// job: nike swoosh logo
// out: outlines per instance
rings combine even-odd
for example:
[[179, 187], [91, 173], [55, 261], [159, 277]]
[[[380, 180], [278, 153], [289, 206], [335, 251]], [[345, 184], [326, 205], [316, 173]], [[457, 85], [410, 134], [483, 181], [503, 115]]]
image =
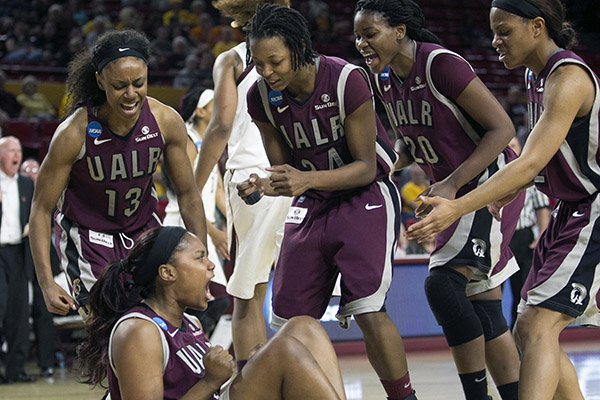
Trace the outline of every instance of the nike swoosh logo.
[[365, 206], [366, 211], [367, 210], [371, 210], [379, 208], [383, 206], [382, 204], [376, 205], [371, 205], [367, 203]]
[[384, 92], [386, 92], [390, 90], [391, 89], [391, 85], [385, 85], [384, 88]]
[[476, 378], [475, 381], [477, 383], [483, 382], [486, 378], [485, 376], [479, 379]]
[[281, 107], [277, 107], [277, 111], [280, 113], [282, 113], [289, 108], [289, 105], [288, 105]]
[[407, 382], [404, 386], [405, 389], [409, 387], [411, 385], [410, 381], [408, 384]]
[[171, 338], [172, 337], [173, 337], [178, 333], [179, 329], [176, 329], [176, 330], [172, 332], [173, 333], [167, 331], [167, 332]]
[[119, 53], [120, 52], [123, 52], [128, 50], [131, 48], [118, 48]]
[[585, 215], [585, 214], [579, 211], [575, 211], [572, 215], [574, 217], [580, 217]]
[[94, 144], [97, 145], [98, 145], [108, 142], [112, 140], [111, 138], [99, 140], [100, 139], [96, 138], [94, 140]]

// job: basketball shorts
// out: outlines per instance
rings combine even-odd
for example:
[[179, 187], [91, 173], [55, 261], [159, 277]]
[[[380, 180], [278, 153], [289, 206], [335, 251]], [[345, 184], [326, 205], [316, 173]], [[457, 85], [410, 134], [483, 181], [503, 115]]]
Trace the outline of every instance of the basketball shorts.
[[149, 229], [160, 226], [160, 220], [156, 214], [138, 231], [123, 233], [109, 233], [97, 232], [80, 226], [66, 218], [63, 214], [57, 211], [55, 217], [53, 244], [59, 256], [61, 269], [65, 272], [68, 284], [71, 290], [71, 294], [81, 306], [89, 304], [89, 291], [100, 275], [110, 264], [126, 257], [138, 235]]
[[386, 296], [391, 283], [393, 258], [400, 228], [400, 197], [391, 180], [373, 182], [372, 184], [343, 197], [324, 200], [303, 196], [295, 199], [286, 220], [284, 237], [280, 256], [275, 273], [273, 287], [273, 307], [272, 326], [278, 327], [294, 316], [305, 315], [320, 319], [326, 310], [338, 275], [341, 274], [341, 297], [337, 317], [342, 327], [348, 326], [351, 315], [382, 311]]
[[247, 204], [238, 196], [236, 185], [249, 178], [251, 173], [256, 173], [260, 176], [265, 177], [264, 171], [257, 169], [231, 170], [225, 171], [224, 182], [227, 200], [227, 221], [228, 239], [231, 249], [230, 254], [235, 257], [233, 275], [228, 279], [227, 290], [230, 295], [242, 299], [251, 299], [254, 295], [254, 287], [258, 284], [268, 282], [271, 270], [278, 256], [283, 234], [283, 224], [291, 203], [291, 197], [275, 197], [265, 196], [259, 201], [251, 206]]
[[534, 252], [531, 270], [521, 292], [522, 301], [519, 305], [519, 312], [523, 311], [525, 305], [547, 308], [575, 318], [574, 324], [600, 326], [600, 204], [600, 198], [597, 194], [579, 203], [559, 202], [554, 210], [548, 227], [541, 237]]

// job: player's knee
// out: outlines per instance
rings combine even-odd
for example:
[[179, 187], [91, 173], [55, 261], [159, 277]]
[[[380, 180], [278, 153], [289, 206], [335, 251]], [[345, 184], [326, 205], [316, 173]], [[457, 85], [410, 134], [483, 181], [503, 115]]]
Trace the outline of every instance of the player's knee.
[[468, 342], [482, 335], [483, 333], [480, 321], [465, 293], [466, 286], [468, 282], [466, 277], [459, 273], [449, 268], [437, 268], [432, 270], [430, 274], [425, 281], [425, 292], [431, 309], [438, 323], [442, 328], [448, 342], [449, 346], [454, 347]]
[[502, 311], [502, 305], [501, 300], [476, 300], [471, 302], [478, 317], [481, 323], [485, 340], [486, 342], [496, 338], [508, 331], [508, 325]]
[[297, 316], [292, 318], [285, 323], [283, 331], [294, 336], [298, 338], [313, 338], [317, 337], [323, 333], [323, 329], [318, 321], [314, 318], [307, 316]]

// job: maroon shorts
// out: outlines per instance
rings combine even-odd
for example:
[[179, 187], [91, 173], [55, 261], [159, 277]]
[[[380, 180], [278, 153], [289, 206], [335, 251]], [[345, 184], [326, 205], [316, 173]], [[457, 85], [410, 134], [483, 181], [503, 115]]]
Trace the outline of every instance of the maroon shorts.
[[345, 325], [351, 315], [379, 311], [383, 308], [386, 295], [391, 283], [393, 256], [400, 227], [400, 204], [398, 192], [390, 180], [378, 181], [347, 196], [340, 198], [321, 200], [302, 196], [295, 199], [286, 220], [284, 236], [280, 255], [275, 272], [273, 291], [273, 326], [280, 326], [289, 318], [299, 315], [308, 315], [318, 319], [323, 315], [329, 303], [337, 276], [341, 273], [341, 300], [337, 318]]
[[53, 243], [59, 257], [61, 268], [66, 274], [72, 296], [82, 305], [88, 304], [89, 291], [102, 272], [112, 263], [126, 257], [129, 251], [133, 247], [134, 241], [141, 233], [149, 229], [160, 226], [160, 221], [155, 214], [142, 228], [133, 232], [121, 233], [108, 233], [98, 232], [79, 226], [66, 218], [63, 214], [57, 212], [55, 216], [54, 235]]

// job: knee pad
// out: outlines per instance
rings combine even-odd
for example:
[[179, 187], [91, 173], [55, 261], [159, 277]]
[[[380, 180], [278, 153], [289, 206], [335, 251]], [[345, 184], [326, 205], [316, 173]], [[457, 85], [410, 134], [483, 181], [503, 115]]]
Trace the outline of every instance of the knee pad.
[[481, 323], [485, 340], [487, 342], [499, 336], [508, 331], [508, 327], [507, 322], [503, 314], [501, 300], [475, 300], [471, 302], [476, 313]]
[[442, 328], [449, 346], [454, 347], [468, 342], [482, 335], [483, 332], [481, 324], [473, 306], [466, 296], [465, 290], [468, 282], [467, 278], [461, 274], [449, 268], [442, 267], [433, 269], [425, 281], [425, 292], [431, 309], [438, 323]]

